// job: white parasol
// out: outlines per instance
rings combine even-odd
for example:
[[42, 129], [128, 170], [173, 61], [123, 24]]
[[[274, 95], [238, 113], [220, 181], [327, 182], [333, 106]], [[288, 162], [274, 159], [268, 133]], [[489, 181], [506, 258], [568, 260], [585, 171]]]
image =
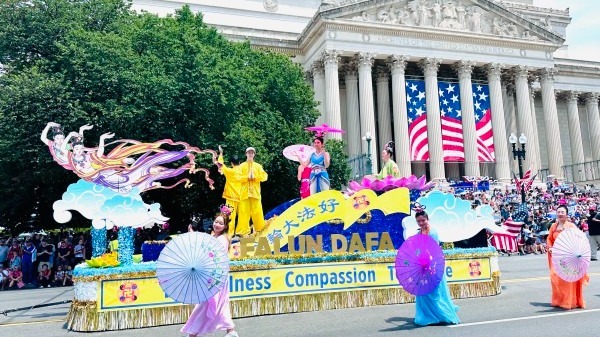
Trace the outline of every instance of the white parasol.
[[300, 144], [292, 145], [287, 147], [283, 150], [283, 154], [286, 158], [294, 161], [298, 161], [298, 153], [301, 157], [303, 161], [307, 160], [311, 155], [313, 153], [316, 151], [314, 147], [306, 145]]

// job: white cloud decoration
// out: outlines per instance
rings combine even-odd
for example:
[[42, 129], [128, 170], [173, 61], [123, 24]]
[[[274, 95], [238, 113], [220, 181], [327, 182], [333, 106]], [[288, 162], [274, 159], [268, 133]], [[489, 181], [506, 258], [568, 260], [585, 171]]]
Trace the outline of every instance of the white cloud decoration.
[[126, 195], [120, 194], [102, 186], [83, 180], [79, 180], [78, 182], [69, 186], [66, 192], [62, 194], [62, 199], [57, 201], [53, 204], [54, 214], [54, 219], [60, 223], [65, 223], [71, 220], [72, 216], [72, 211], [76, 211], [80, 213], [86, 218], [92, 220], [93, 227], [98, 229], [103, 228], [110, 229], [115, 226], [124, 227], [142, 227], [151, 226], [156, 223], [161, 224], [165, 223], [169, 218], [163, 216], [160, 211], [160, 204], [156, 203], [148, 205], [144, 203], [137, 189], [134, 189]]
[[[433, 191], [418, 199], [418, 203], [425, 206], [430, 219], [429, 223], [438, 233], [440, 241], [445, 242], [454, 242], [468, 239], [474, 236], [483, 229], [487, 229], [494, 233], [501, 233], [508, 234], [504, 229], [495, 224], [492, 208], [487, 205], [479, 206], [474, 211], [471, 207], [471, 202], [460, 199], [451, 194], [446, 194], [439, 191]], [[417, 233], [419, 228], [413, 215], [404, 218], [402, 223], [404, 230], [404, 237], [405, 239]]]

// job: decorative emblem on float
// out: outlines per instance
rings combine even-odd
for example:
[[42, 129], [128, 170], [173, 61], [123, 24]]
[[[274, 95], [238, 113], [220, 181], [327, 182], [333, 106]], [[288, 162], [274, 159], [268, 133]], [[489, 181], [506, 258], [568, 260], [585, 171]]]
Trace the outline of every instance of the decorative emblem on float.
[[131, 303], [136, 301], [138, 297], [139, 290], [137, 284], [132, 282], [126, 281], [128, 282], [123, 283], [119, 288], [119, 301], [123, 303]]
[[264, 0], [263, 3], [264, 8], [269, 12], [276, 12], [278, 9], [278, 1], [276, 0]]

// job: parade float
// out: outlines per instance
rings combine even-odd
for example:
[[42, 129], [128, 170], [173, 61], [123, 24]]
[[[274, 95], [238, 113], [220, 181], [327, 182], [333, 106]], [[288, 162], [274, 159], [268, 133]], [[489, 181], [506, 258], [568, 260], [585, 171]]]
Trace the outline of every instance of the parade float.
[[[231, 306], [233, 317], [241, 317], [414, 302], [414, 297], [400, 287], [394, 273], [396, 250], [409, 235], [418, 229], [413, 218], [409, 217], [409, 189], [398, 188], [377, 196], [372, 190], [359, 191], [350, 197], [338, 191], [326, 191], [297, 202], [278, 215], [268, 220], [266, 229], [254, 237], [244, 238], [232, 248], [229, 281]], [[77, 331], [115, 330], [184, 323], [194, 306], [177, 304], [164, 294], [156, 278], [156, 264], [152, 262], [100, 269], [79, 265], [75, 273], [76, 287], [74, 303], [68, 317], [68, 328]], [[446, 265], [445, 271], [453, 298], [465, 298], [498, 295], [501, 290], [496, 250], [492, 248], [445, 249]], [[473, 235], [483, 229], [498, 231], [488, 209], [470, 210], [470, 203], [435, 190], [420, 198], [419, 202], [431, 211], [432, 225], [446, 242], [458, 241]]]
[[[411, 206], [417, 203], [426, 208], [442, 242], [451, 243], [469, 238], [485, 229], [494, 232], [503, 231], [494, 222], [491, 207], [485, 206], [472, 210], [470, 203], [436, 190], [420, 196], [432, 186], [414, 176], [404, 178], [367, 179], [350, 183], [348, 191], [328, 190], [286, 203], [266, 214], [264, 228], [259, 232], [243, 238], [232, 246], [229, 278], [230, 298], [233, 317], [242, 317], [413, 302], [415, 297], [400, 287], [394, 271], [396, 251], [406, 239], [418, 231], [415, 219], [410, 216]], [[87, 332], [138, 328], [185, 323], [193, 307], [176, 302], [165, 294], [157, 278], [157, 264], [154, 260], [165, 242], [146, 242], [144, 262], [133, 263], [133, 240], [136, 228], [151, 223], [163, 223], [169, 219], [160, 214], [160, 205], [144, 203], [139, 193], [152, 188], [170, 188], [186, 181], [182, 178], [175, 185], [163, 186], [157, 180], [198, 171], [192, 158], [195, 154], [215, 152], [199, 150], [184, 143], [165, 141], [148, 144], [127, 140], [112, 142], [117, 147], [104, 156], [104, 140], [111, 135], [101, 137], [99, 147], [88, 149], [76, 143], [69, 149], [63, 144], [62, 131], [55, 131], [55, 138], [47, 143], [56, 161], [79, 175], [83, 179], [69, 187], [61, 199], [54, 204], [54, 217], [59, 222], [69, 221], [71, 211], [77, 211], [92, 221], [93, 259], [74, 269], [75, 296], [67, 317], [68, 330]], [[501, 291], [497, 256], [495, 248], [455, 249], [449, 247], [443, 251], [447, 262], [444, 270], [454, 299], [497, 295]], [[118, 256], [104, 253], [106, 245], [106, 230], [118, 225]], [[179, 159], [190, 160], [176, 171], [162, 165]]]

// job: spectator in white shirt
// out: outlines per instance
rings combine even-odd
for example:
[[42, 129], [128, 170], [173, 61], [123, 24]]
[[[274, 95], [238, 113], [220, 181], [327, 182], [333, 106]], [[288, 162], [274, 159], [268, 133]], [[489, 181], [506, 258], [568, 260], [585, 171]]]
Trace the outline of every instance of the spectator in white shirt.
[[80, 239], [78, 243], [74, 248], [74, 264], [76, 265], [82, 262], [85, 258], [85, 247], [84, 240]]
[[4, 239], [0, 240], [0, 266], [5, 267], [9, 266], [8, 265], [8, 254], [9, 248], [6, 244]]
[[5, 269], [4, 268], [1, 264], [0, 266], [0, 290], [4, 290], [9, 280], [9, 271]]

